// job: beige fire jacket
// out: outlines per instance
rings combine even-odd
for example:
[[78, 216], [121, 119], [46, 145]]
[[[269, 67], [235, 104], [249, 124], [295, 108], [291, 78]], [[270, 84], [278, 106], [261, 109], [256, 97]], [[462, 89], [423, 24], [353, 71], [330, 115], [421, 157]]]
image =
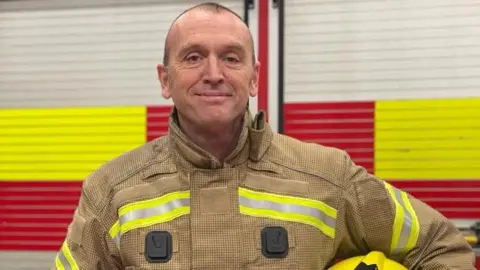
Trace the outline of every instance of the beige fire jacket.
[[223, 164], [188, 141], [178, 127], [173, 112], [168, 136], [159, 138], [104, 165], [84, 181], [82, 195], [64, 243], [51, 269], [290, 269], [325, 269], [338, 258], [344, 258], [367, 253], [372, 250], [381, 251], [411, 269], [437, 270], [442, 269], [474, 269], [474, 252], [451, 222], [420, 201], [367, 173], [363, 168], [356, 166], [344, 151], [299, 141], [273, 132], [259, 113], [253, 121], [247, 111], [245, 118], [245, 127], [237, 147]]

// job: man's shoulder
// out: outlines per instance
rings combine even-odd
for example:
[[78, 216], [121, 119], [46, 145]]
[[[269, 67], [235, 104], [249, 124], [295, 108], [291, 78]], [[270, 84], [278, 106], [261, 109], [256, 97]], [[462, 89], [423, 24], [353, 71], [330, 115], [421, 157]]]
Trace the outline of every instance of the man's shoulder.
[[128, 151], [105, 163], [97, 170], [98, 173], [104, 175], [108, 175], [113, 178], [127, 178], [132, 175], [137, 173], [150, 164], [150, 163], [163, 161], [169, 156], [166, 137], [161, 137], [146, 143], [134, 149]]
[[144, 144], [134, 149], [130, 150], [103, 164], [89, 175], [84, 181], [83, 187], [85, 192], [89, 193], [90, 196], [97, 194], [100, 196], [105, 196], [113, 191], [114, 188], [123, 182], [143, 172], [146, 168], [150, 167], [154, 164], [158, 164], [163, 162], [169, 158], [170, 154], [167, 145], [167, 137], [161, 137]]
[[268, 159], [282, 166], [305, 173], [317, 176], [329, 181], [333, 182], [338, 185], [343, 185], [338, 182], [344, 175], [346, 167], [346, 160], [349, 158], [346, 152], [338, 148], [330, 147], [315, 143], [311, 143], [303, 141], [281, 134], [275, 133], [273, 137], [272, 145], [269, 150]]

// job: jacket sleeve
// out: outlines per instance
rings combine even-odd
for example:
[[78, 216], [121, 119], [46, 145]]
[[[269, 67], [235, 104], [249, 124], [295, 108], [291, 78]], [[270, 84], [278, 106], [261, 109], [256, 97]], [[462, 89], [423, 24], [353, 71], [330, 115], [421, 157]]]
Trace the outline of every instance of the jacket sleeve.
[[82, 190], [82, 194], [70, 225], [69, 225], [66, 237], [54, 261], [51, 269], [123, 269], [120, 263], [118, 250], [111, 237], [109, 237], [109, 231], [107, 225], [103, 219], [101, 214], [95, 208], [89, 198], [90, 193], [83, 186]]
[[391, 259], [399, 262], [409, 269], [435, 270], [446, 269], [474, 270], [475, 255], [471, 247], [454, 224], [434, 209], [403, 191], [396, 188], [387, 182], [368, 173], [364, 168], [355, 165], [351, 159], [346, 155], [346, 165], [343, 179], [347, 184], [345, 195], [346, 203], [346, 219], [348, 230], [352, 234], [357, 234], [350, 237], [362, 247], [352, 252], [380, 250]]

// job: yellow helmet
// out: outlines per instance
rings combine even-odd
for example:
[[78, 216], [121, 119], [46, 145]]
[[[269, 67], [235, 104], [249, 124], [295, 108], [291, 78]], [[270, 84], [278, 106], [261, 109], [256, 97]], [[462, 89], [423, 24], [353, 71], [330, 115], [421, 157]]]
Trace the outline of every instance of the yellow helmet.
[[342, 261], [329, 268], [329, 270], [409, 270], [401, 264], [389, 259], [381, 252], [376, 251], [372, 251], [365, 256], [359, 256], [350, 258]]

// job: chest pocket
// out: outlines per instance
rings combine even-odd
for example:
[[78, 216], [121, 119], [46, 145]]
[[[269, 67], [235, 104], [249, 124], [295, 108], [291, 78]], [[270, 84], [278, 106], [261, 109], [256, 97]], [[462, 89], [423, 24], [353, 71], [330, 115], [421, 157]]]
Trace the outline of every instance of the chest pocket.
[[168, 223], [155, 224], [130, 231], [122, 236], [120, 249], [123, 263], [129, 269], [181, 269], [188, 268], [190, 256], [186, 244], [190, 235], [186, 229], [188, 224], [188, 217], [180, 217], [173, 221]]
[[177, 176], [165, 177], [159, 176], [158, 180], [152, 178], [150, 182], [122, 190], [114, 196], [113, 203], [118, 214], [118, 221], [111, 227], [109, 233], [119, 249], [123, 265], [129, 269], [179, 269], [188, 264], [188, 254], [180, 254], [181, 249], [185, 253], [185, 248], [181, 248], [189, 238], [188, 228], [189, 224], [190, 202], [190, 191], [183, 188]]
[[252, 257], [247, 269], [261, 269], [261, 267], [272, 269], [318, 269], [334, 255], [335, 235], [337, 210], [322, 200], [307, 198], [305, 186], [306, 182], [292, 181], [261, 176], [255, 176], [246, 180], [245, 185], [238, 190], [240, 212], [246, 230], [256, 230], [252, 241], [256, 251]]
[[179, 246], [179, 233], [171, 228], [170, 226], [163, 226], [155, 225], [150, 227], [141, 229], [131, 233], [128, 237], [132, 244], [132, 249], [124, 253], [124, 263], [127, 269], [182, 269], [188, 266], [188, 254], [181, 254]]

